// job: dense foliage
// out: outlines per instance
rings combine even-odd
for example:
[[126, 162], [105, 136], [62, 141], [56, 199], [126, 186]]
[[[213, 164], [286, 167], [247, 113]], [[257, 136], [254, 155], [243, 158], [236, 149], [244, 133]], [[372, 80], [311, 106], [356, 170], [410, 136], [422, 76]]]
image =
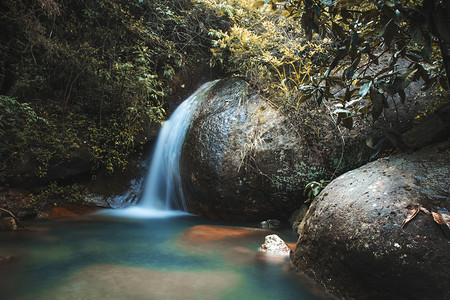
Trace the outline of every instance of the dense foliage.
[[165, 100], [171, 92], [170, 83], [176, 72], [196, 64], [198, 60], [208, 61], [210, 56], [210, 38], [205, 28], [217, 28], [224, 26], [221, 19], [202, 7], [187, 0], [169, 1], [119, 0], [85, 1], [69, 0], [43, 0], [29, 1], [5, 0], [0, 5], [0, 95], [0, 131], [2, 168], [0, 178], [3, 183], [7, 175], [5, 168], [31, 155], [40, 161], [39, 175], [45, 176], [47, 167], [51, 160], [63, 160], [72, 151], [85, 147], [90, 153], [94, 168], [104, 166], [111, 171], [125, 167], [128, 155], [145, 141], [145, 130], [164, 120], [167, 115]]
[[212, 49], [213, 55], [212, 64], [222, 64], [230, 73], [237, 74], [246, 78], [254, 88], [259, 89], [275, 106], [286, 112], [299, 110], [298, 93], [292, 89], [292, 85], [301, 85], [311, 75], [317, 73], [318, 69], [330, 62], [331, 54], [330, 39], [315, 39], [308, 41], [305, 37], [304, 32], [296, 20], [282, 17], [269, 9], [255, 10], [253, 0], [229, 0], [225, 1], [209, 0], [197, 0], [226, 16], [232, 21], [232, 26], [228, 31], [220, 30], [210, 30], [210, 35], [216, 39]]
[[[348, 1], [302, 0], [287, 1], [279, 0], [242, 1], [232, 0], [225, 1], [201, 0], [230, 17], [234, 26], [227, 32], [215, 31], [211, 33], [217, 40], [213, 52], [217, 62], [224, 63], [230, 71], [244, 76], [265, 94], [272, 103], [287, 113], [293, 121], [299, 118], [303, 128], [308, 125], [308, 119], [317, 109], [324, 108], [335, 123], [349, 129], [353, 128], [356, 121], [374, 125], [384, 111], [397, 112], [400, 105], [408, 101], [406, 90], [412, 82], [419, 81], [430, 95], [427, 114], [449, 102], [449, 80], [450, 58], [448, 54], [450, 33], [449, 8], [448, 1], [431, 0], [421, 1]], [[396, 147], [404, 145], [402, 136], [397, 130], [399, 125], [398, 119], [390, 121], [391, 127], [382, 129], [386, 136], [379, 141], [374, 141], [370, 135], [366, 141], [367, 150], [375, 156], [385, 144]], [[311, 125], [319, 132], [318, 124]]]
[[[282, 4], [286, 11], [282, 15], [297, 19], [309, 40], [315, 34], [323, 38], [332, 38], [335, 44], [332, 63], [318, 70], [316, 76], [308, 78], [300, 88], [303, 100], [313, 97], [320, 103], [324, 99], [334, 101], [339, 108], [335, 111], [345, 127], [352, 129], [352, 118], [370, 113], [375, 121], [387, 106], [387, 98], [397, 95], [403, 104], [406, 99], [405, 90], [412, 81], [422, 80], [425, 90], [437, 85], [441, 93], [449, 95], [442, 90], [448, 91], [450, 84], [450, 58], [449, 54], [450, 40], [450, 2], [438, 0], [412, 1], [401, 0], [369, 1], [362, 3], [357, 1], [296, 0]], [[280, 5], [279, 1], [256, 1], [255, 7], [269, 3], [274, 10]], [[336, 92], [335, 85], [344, 91], [340, 94]], [[387, 63], [380, 63], [383, 58], [390, 59]]]
[[357, 1], [297, 0], [288, 1], [272, 0], [157, 0], [82, 0], [4, 0], [0, 5], [0, 137], [3, 142], [0, 146], [0, 185], [6, 182], [9, 167], [33, 159], [40, 162], [35, 174], [46, 177], [48, 167], [56, 161], [68, 160], [71, 152], [82, 150], [89, 152], [94, 169], [104, 165], [110, 172], [126, 167], [129, 154], [145, 141], [146, 131], [164, 120], [168, 114], [166, 100], [171, 93], [171, 81], [180, 73], [204, 62], [224, 69], [229, 73], [243, 77], [273, 104], [308, 132], [301, 133], [311, 140], [319, 136], [320, 128], [313, 114], [325, 114], [348, 129], [352, 128], [356, 117], [372, 123], [388, 108], [388, 103], [407, 102], [405, 90], [412, 81], [422, 80], [425, 89], [433, 90], [434, 108], [448, 101], [449, 71], [449, 1], [439, 0], [412, 1], [408, 0]]

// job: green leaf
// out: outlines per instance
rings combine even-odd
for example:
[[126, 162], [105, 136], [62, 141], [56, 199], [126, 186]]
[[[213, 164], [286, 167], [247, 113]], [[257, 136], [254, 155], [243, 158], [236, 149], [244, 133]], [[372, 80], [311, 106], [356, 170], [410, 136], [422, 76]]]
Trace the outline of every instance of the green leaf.
[[337, 109], [332, 112], [335, 114], [344, 114], [346, 116], [351, 114], [352, 112], [348, 110], [342, 109]]
[[376, 90], [372, 88], [370, 90], [370, 97], [372, 104], [372, 115], [373, 121], [376, 121], [379, 117], [381, 114], [383, 110], [383, 99], [382, 94], [381, 94]]
[[403, 14], [397, 9], [395, 9], [395, 21], [398, 25], [399, 24], [402, 22], [403, 18]]
[[392, 22], [393, 21], [392, 19], [387, 23], [386, 23], [384, 27], [381, 30], [378, 36], [379, 38], [383, 37], [385, 33], [388, 29], [388, 28]]
[[376, 78], [381, 75], [384, 74], [386, 74], [394, 69], [395, 66], [390, 66], [385, 68], [384, 68], [375, 74], [377, 75], [373, 76]]
[[366, 136], [365, 142], [367, 146], [368, 147], [372, 149], [373, 149], [375, 145], [374, 143], [374, 139], [372, 135], [367, 135], [369, 136]]
[[355, 31], [351, 38], [350, 43], [352, 47], [354, 47], [358, 44], [359, 36], [357, 32], [358, 31]]
[[318, 105], [320, 106], [322, 102], [324, 97], [323, 93], [320, 93], [317, 97], [316, 95], [316, 100]]
[[344, 75], [347, 80], [351, 80], [356, 70], [354, 66], [353, 65], [349, 67], [344, 71]]
[[348, 102], [356, 91], [356, 89], [351, 90], [348, 88], [347, 87], [344, 97], [344, 102]]
[[334, 0], [320, 0], [321, 3], [327, 6], [332, 6], [334, 2], [332, 1]]
[[431, 45], [432, 44], [427, 44], [422, 48], [421, 53], [422, 56], [425, 61], [430, 62], [431, 60], [433, 49]]
[[395, 78], [393, 83], [392, 84], [394, 91], [394, 93], [403, 90], [409, 86], [409, 85], [413, 80], [417, 71], [417, 69], [409, 69], [404, 72], [400, 74]]
[[321, 15], [320, 7], [318, 5], [314, 5], [313, 8], [313, 10], [315, 14], [319, 19]]
[[372, 85], [372, 81], [370, 81], [361, 86], [361, 88], [359, 90], [359, 94], [362, 98], [366, 96], [370, 89]]
[[426, 36], [425, 38], [426, 33], [425, 32], [425, 28], [421, 25], [423, 24], [418, 24], [414, 22], [413, 21], [410, 25], [410, 32], [409, 32], [412, 39], [418, 44], [422, 46], [426, 45], [425, 44]]
[[442, 76], [439, 77], [439, 82], [441, 86], [444, 90], [449, 90], [448, 82], [446, 78]]
[[432, 77], [434, 78], [430, 78], [428, 81], [427, 80], [424, 84], [421, 89], [422, 91], [426, 91], [430, 89], [432, 86], [436, 84], [438, 80], [437, 81], [437, 77]]
[[396, 27], [395, 23], [391, 20], [388, 24], [387, 28], [383, 35], [384, 42], [388, 48], [390, 46], [395, 35], [397, 30], [396, 29], [397, 25]]
[[300, 99], [300, 103], [304, 103], [305, 102], [312, 98], [313, 94], [311, 93], [306, 93], [302, 95]]
[[344, 29], [340, 26], [334, 22], [332, 22], [332, 32], [337, 35], [340, 39], [345, 39], [346, 37], [346, 35]]

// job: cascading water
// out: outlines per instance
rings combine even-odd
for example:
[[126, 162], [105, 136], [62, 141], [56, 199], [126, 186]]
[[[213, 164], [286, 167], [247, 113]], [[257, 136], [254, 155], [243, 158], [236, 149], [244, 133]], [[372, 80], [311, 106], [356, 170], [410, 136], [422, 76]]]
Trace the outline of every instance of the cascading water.
[[143, 194], [139, 202], [136, 206], [121, 210], [109, 211], [109, 214], [120, 215], [148, 216], [159, 217], [182, 214], [186, 212], [187, 208], [184, 199], [179, 168], [179, 161], [183, 142], [190, 123], [191, 116], [198, 100], [199, 96], [203, 94], [217, 82], [217, 80], [203, 85], [180, 105], [162, 127], [158, 136], [150, 166], [150, 170], [145, 183]]
[[145, 186], [143, 196], [139, 204], [142, 207], [153, 210], [161, 210], [165, 211], [172, 210], [188, 211], [184, 199], [179, 168], [179, 162], [183, 141], [190, 123], [190, 119], [194, 108], [199, 96], [211, 87], [216, 82], [209, 82], [200, 87], [197, 91], [182, 103], [165, 123], [162, 128], [159, 134], [151, 163], [150, 171]]

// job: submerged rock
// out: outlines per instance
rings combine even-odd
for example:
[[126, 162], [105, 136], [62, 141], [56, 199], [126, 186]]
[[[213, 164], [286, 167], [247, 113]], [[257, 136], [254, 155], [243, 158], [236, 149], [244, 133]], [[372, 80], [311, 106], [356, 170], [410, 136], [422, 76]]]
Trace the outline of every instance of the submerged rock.
[[260, 222], [260, 227], [264, 229], [275, 229], [280, 227], [281, 226], [281, 222], [279, 220], [275, 219], [270, 219]]
[[[308, 182], [330, 177], [340, 162], [341, 148], [341, 141], [332, 122], [326, 117], [316, 120], [318, 124], [311, 137], [300, 133], [281, 112], [250, 90], [246, 82], [240, 79], [229, 78], [220, 81], [205, 95], [201, 98], [195, 111], [183, 145], [180, 166], [184, 186], [186, 201], [190, 212], [213, 218], [255, 220], [274, 218], [287, 219], [291, 213], [301, 205], [304, 199], [303, 190]], [[318, 132], [327, 137], [319, 142], [317, 136]], [[351, 155], [346, 156], [354, 167], [356, 159], [352, 160]], [[308, 128], [306, 123], [302, 129]]]
[[178, 244], [184, 251], [198, 253], [203, 253], [211, 251], [216, 251], [216, 249], [230, 246], [233, 247], [237, 245], [240, 241], [247, 241], [251, 240], [258, 241], [272, 231], [257, 228], [232, 226], [204, 225], [196, 225], [185, 230], [178, 238]]
[[269, 234], [273, 231], [258, 228], [234, 226], [204, 225], [196, 225], [187, 229], [177, 237], [177, 245], [180, 250], [186, 253], [199, 255], [197, 254], [221, 253], [223, 257], [228, 263], [242, 265], [249, 265], [254, 264], [258, 253], [255, 249], [251, 249], [246, 246], [249, 242], [258, 244]]
[[448, 256], [450, 248], [450, 242], [444, 231], [448, 226], [447, 214], [450, 207], [450, 163], [449, 158], [450, 146], [448, 142], [435, 147], [429, 147], [408, 155], [397, 155], [381, 159], [344, 174], [330, 183], [314, 201], [300, 227], [300, 235], [292, 261], [297, 268], [320, 282], [333, 293], [349, 299], [449, 299], [450, 263]]
[[61, 280], [43, 293], [38, 299], [162, 299], [219, 299], [224, 293], [237, 287], [242, 279], [239, 274], [229, 271], [204, 271], [200, 270], [186, 271], [172, 271], [150, 270], [142, 268], [113, 265], [93, 265], [80, 269]]

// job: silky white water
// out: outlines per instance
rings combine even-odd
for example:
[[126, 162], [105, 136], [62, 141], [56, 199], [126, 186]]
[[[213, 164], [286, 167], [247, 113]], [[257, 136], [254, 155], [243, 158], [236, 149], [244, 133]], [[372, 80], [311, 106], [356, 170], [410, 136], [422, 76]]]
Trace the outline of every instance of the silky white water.
[[180, 104], [167, 121], [165, 121], [159, 133], [151, 161], [150, 169], [144, 187], [144, 191], [140, 200], [136, 206], [124, 209], [114, 210], [106, 212], [109, 214], [142, 217], [163, 217], [184, 214], [188, 213], [184, 198], [179, 168], [179, 163], [181, 151], [185, 136], [190, 124], [192, 114], [200, 96], [210, 89], [217, 81], [213, 81], [204, 84], [188, 98]]

